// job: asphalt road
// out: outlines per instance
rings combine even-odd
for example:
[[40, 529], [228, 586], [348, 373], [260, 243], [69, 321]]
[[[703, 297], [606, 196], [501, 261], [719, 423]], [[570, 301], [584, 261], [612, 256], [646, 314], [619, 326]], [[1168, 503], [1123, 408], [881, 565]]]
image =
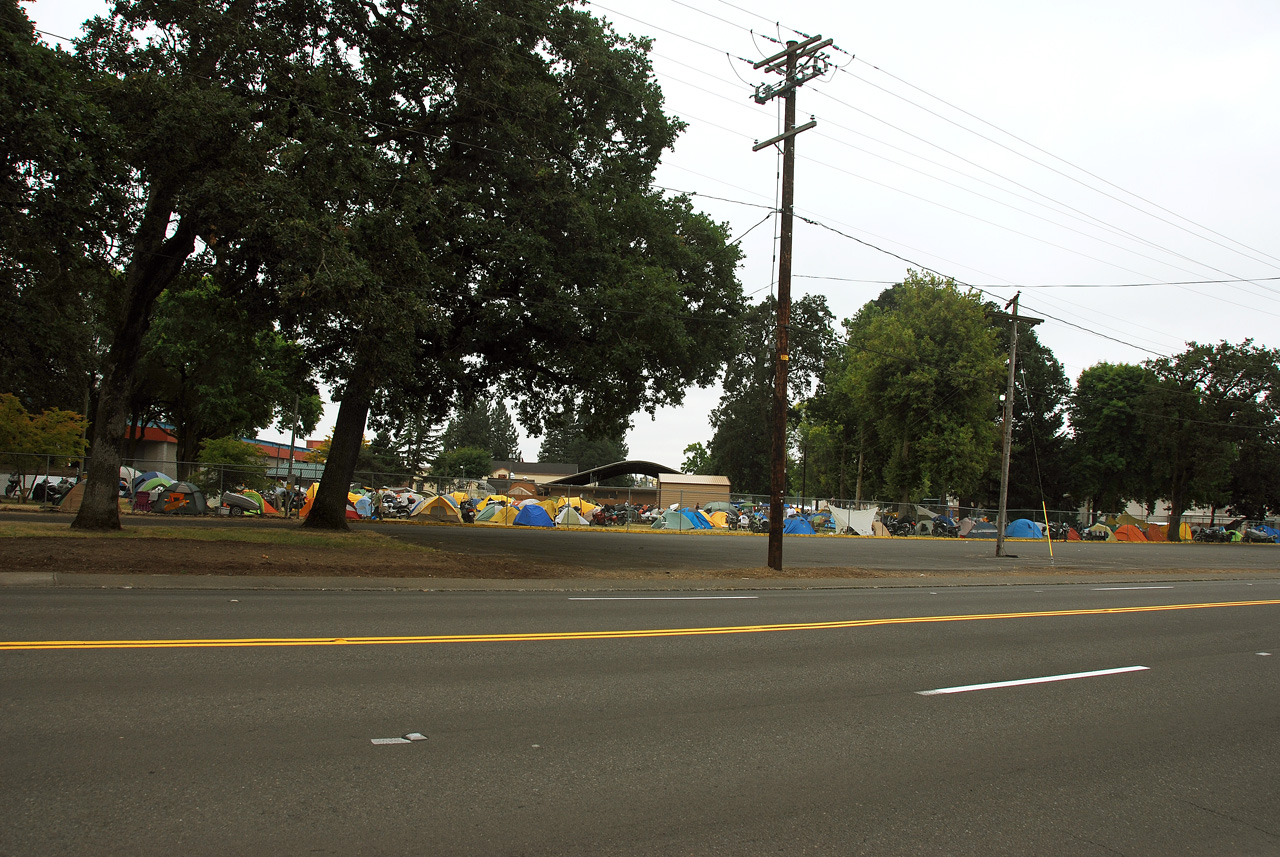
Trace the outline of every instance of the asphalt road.
[[[0, 854], [756, 855], [760, 854], [1275, 855], [1280, 846], [1280, 602], [1280, 575], [1232, 582], [747, 592], [682, 596], [665, 593], [182, 592], [178, 591], [0, 589], [0, 641], [0, 665]], [[971, 685], [1112, 670], [1088, 677], [923, 695]], [[104, 648], [51, 648], [40, 641], [121, 641]], [[423, 741], [375, 743], [417, 732]]]

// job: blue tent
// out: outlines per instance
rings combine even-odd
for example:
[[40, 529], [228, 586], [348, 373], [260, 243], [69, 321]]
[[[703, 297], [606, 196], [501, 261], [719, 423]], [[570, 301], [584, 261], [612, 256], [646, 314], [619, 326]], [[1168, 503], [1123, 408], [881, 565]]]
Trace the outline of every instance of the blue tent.
[[1006, 528], [1005, 538], [1014, 538], [1043, 539], [1044, 535], [1042, 530], [1039, 524], [1028, 519], [1023, 518], [1012, 521]]
[[520, 509], [513, 522], [515, 526], [554, 527], [555, 523], [550, 517], [546, 510], [539, 505], [532, 503]]
[[372, 518], [374, 509], [372, 501], [370, 497], [366, 495], [357, 500], [354, 505], [355, 510], [361, 518]]
[[712, 525], [704, 517], [693, 510], [688, 508], [683, 508], [679, 510], [692, 524], [695, 529], [713, 529]]
[[809, 522], [802, 517], [798, 516], [794, 516], [786, 519], [784, 526], [784, 534], [797, 535], [812, 535], [816, 532]]

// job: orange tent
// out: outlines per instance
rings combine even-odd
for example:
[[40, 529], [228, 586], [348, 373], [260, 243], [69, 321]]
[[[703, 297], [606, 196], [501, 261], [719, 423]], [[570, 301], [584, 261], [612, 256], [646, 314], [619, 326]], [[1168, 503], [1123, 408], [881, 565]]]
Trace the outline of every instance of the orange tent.
[[1167, 525], [1153, 524], [1148, 524], [1145, 533], [1147, 541], [1152, 542], [1167, 542]]
[[1067, 541], [1081, 541], [1082, 539], [1079, 533], [1073, 526], [1068, 529]]
[[1131, 524], [1126, 524], [1117, 528], [1115, 535], [1117, 541], [1128, 542], [1147, 542], [1148, 540], [1141, 529]]

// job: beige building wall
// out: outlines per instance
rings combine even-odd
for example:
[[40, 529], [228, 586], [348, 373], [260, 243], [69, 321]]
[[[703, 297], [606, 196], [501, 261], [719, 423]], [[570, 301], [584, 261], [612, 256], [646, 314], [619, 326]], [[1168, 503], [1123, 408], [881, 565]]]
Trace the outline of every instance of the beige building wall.
[[664, 474], [658, 477], [659, 487], [659, 506], [668, 507], [675, 503], [682, 507], [704, 506], [712, 502], [728, 502], [730, 495], [730, 480], [723, 476], [707, 476], [683, 474]]

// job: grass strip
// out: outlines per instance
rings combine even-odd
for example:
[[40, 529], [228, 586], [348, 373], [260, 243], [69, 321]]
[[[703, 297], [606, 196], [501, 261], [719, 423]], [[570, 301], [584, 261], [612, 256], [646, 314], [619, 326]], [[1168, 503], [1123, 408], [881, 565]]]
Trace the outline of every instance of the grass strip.
[[171, 527], [153, 526], [130, 528], [109, 532], [75, 531], [65, 524], [51, 523], [0, 522], [0, 539], [12, 538], [84, 539], [228, 542], [271, 545], [285, 547], [391, 550], [409, 553], [436, 553], [433, 549], [406, 543], [380, 533], [364, 532], [324, 532], [306, 531], [296, 528], [201, 527]]

